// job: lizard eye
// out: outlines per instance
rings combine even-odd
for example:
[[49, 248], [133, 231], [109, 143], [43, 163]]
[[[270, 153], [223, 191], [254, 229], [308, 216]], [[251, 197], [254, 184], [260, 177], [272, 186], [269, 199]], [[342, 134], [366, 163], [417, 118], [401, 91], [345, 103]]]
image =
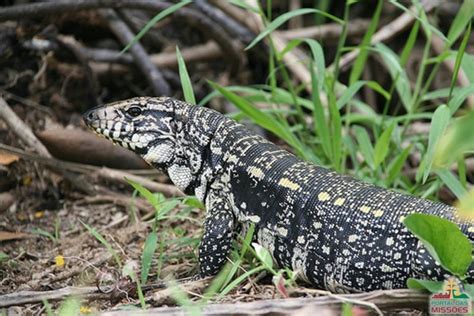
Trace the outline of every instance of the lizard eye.
[[141, 108], [136, 106], [132, 106], [134, 107], [131, 107], [126, 111], [130, 116], [135, 117], [139, 116], [142, 112]]

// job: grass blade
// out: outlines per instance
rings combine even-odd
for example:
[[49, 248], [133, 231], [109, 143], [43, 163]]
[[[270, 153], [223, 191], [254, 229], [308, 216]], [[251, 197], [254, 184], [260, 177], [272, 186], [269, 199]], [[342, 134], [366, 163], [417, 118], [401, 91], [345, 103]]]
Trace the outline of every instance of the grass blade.
[[186, 102], [193, 104], [196, 104], [196, 102], [190, 77], [189, 76], [185, 63], [185, 62], [181, 54], [178, 46], [176, 46], [176, 52], [178, 63], [179, 71], [179, 75], [184, 97]]
[[447, 36], [450, 46], [454, 43], [466, 28], [467, 25], [471, 20], [474, 14], [474, 0], [464, 0], [462, 5], [459, 10], [453, 22], [452, 23]]
[[423, 184], [430, 174], [433, 162], [436, 147], [438, 143], [445, 131], [449, 122], [451, 115], [449, 108], [445, 105], [441, 105], [435, 111], [432, 119], [428, 142], [428, 147], [424, 158], [418, 170], [416, 178], [418, 181], [422, 175]]
[[389, 149], [390, 142], [391, 136], [396, 125], [396, 123], [392, 122], [387, 129], [386, 128], [377, 141], [374, 150], [374, 166], [376, 170], [380, 164], [384, 161], [388, 153]]
[[374, 156], [374, 149], [371, 142], [369, 135], [367, 132], [365, 128], [357, 125], [353, 127], [359, 148], [365, 158], [366, 161], [369, 167], [373, 170], [375, 169]]
[[91, 235], [95, 237], [98, 241], [104, 245], [109, 253], [114, 257], [114, 259], [119, 267], [122, 268], [122, 264], [120, 259], [116, 251], [114, 250], [109, 242], [94, 228], [88, 225], [81, 221], [81, 224], [88, 230]]
[[151, 232], [148, 236], [145, 242], [142, 256], [141, 279], [141, 284], [145, 285], [148, 278], [148, 277], [153, 257], [155, 252], [158, 245], [157, 240], [158, 242], [158, 237], [156, 232]]
[[451, 82], [449, 95], [448, 98], [448, 106], [451, 99], [452, 93], [457, 80], [459, 71], [463, 57], [471, 34], [471, 24], [470, 22], [466, 31], [460, 46], [456, 55], [455, 65]]
[[121, 54], [125, 53], [128, 49], [140, 40], [153, 26], [161, 20], [170, 15], [182, 7], [192, 2], [191, 0], [185, 0], [173, 5], [154, 16], [140, 31], [137, 35], [135, 35], [131, 42], [126, 45], [126, 47], [119, 53]]
[[376, 30], [382, 9], [383, 4], [383, 0], [378, 0], [376, 7], [369, 26], [366, 32], [360, 45], [359, 46], [360, 50], [358, 55], [354, 63], [350, 74], [349, 85], [350, 86], [357, 81], [360, 77], [364, 68], [366, 61], [368, 57], [369, 50], [366, 48], [371, 44], [372, 37]]
[[285, 13], [278, 17], [267, 26], [245, 49], [247, 50], [250, 49], [267, 36], [279, 27], [284, 23], [290, 19], [296, 16], [303, 15], [311, 13], [315, 13], [320, 14], [338, 23], [342, 24], [343, 22], [342, 20], [334, 16], [323, 11], [316, 9], [304, 8]]

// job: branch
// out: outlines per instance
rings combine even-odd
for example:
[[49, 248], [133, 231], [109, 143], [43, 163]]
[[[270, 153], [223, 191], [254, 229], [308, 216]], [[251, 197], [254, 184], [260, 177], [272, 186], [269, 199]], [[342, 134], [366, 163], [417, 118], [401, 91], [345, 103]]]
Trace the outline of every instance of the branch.
[[[0, 21], [24, 19], [34, 17], [44, 17], [48, 15], [56, 15], [60, 13], [71, 12], [76, 12], [79, 10], [86, 10], [104, 8], [123, 9], [127, 8], [132, 9], [159, 11], [169, 8], [171, 4], [152, 0], [77, 0], [73, 1], [63, 0], [59, 0], [52, 2], [45, 2], [26, 4], [0, 8]], [[205, 15], [188, 7], [184, 7], [174, 12], [173, 16], [177, 18], [179, 22], [185, 21], [200, 30], [203, 34], [208, 36], [218, 43], [224, 53], [224, 57], [230, 65], [235, 64], [239, 65], [241, 51], [237, 48], [229, 38], [228, 34], [221, 28], [216, 26], [214, 22]]]
[[[170, 87], [159, 70], [151, 61], [147, 53], [141, 44], [137, 42], [129, 49], [136, 65], [147, 79], [153, 90], [155, 95], [160, 96], [164, 95], [167, 96], [171, 96], [171, 91]], [[103, 9], [99, 11], [100, 15], [108, 21], [111, 29], [118, 39], [125, 46], [134, 39], [134, 35], [127, 26], [112, 9]]]
[[46, 148], [36, 137], [31, 130], [15, 113], [4, 100], [4, 99], [0, 97], [0, 117], [4, 120], [11, 130], [14, 133], [23, 141], [29, 146], [33, 148], [36, 152], [40, 154], [41, 156], [50, 158], [51, 156]]

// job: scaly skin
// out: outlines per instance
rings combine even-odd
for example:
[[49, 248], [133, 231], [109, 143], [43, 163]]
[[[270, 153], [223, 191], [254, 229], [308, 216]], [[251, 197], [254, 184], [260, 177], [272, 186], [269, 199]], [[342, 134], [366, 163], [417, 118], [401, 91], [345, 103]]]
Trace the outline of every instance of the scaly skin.
[[97, 133], [137, 153], [153, 166], [167, 172], [174, 184], [187, 194], [195, 194], [206, 206], [205, 232], [199, 248], [200, 276], [214, 275], [220, 270], [231, 247], [233, 232], [240, 226], [247, 227], [251, 223], [255, 224], [257, 242], [269, 250], [278, 266], [287, 267], [300, 272], [301, 278], [320, 288], [336, 292], [365, 291], [405, 287], [407, 278], [414, 277], [425, 279], [442, 280], [446, 273], [402, 223], [403, 218], [412, 212], [430, 214], [457, 221], [465, 234], [473, 240], [474, 223], [460, 222], [454, 217], [452, 207], [377, 187], [305, 162], [215, 111], [168, 98], [139, 97], [92, 109], [84, 114], [85, 123]]

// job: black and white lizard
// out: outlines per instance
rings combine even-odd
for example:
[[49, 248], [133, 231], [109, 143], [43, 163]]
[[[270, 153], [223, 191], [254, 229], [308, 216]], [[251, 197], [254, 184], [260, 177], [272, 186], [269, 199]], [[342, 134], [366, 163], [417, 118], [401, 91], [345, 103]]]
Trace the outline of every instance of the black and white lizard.
[[[454, 218], [452, 207], [388, 190], [342, 175], [304, 161], [250, 131], [240, 124], [213, 110], [168, 98], [139, 97], [91, 109], [84, 114], [85, 123], [97, 133], [126, 148], [133, 150], [154, 167], [165, 170], [174, 184], [187, 194], [195, 194], [206, 206], [205, 232], [199, 247], [200, 276], [215, 275], [224, 264], [232, 243], [233, 233], [238, 225], [255, 224], [257, 242], [270, 251], [277, 265], [299, 271], [302, 278], [315, 286], [335, 292], [404, 288], [408, 277], [443, 280], [446, 273], [402, 223], [405, 216], [413, 212], [431, 214], [450, 219]], [[461, 229], [470, 239], [474, 240], [474, 222], [460, 223]], [[474, 276], [472, 268], [469, 276]]]

